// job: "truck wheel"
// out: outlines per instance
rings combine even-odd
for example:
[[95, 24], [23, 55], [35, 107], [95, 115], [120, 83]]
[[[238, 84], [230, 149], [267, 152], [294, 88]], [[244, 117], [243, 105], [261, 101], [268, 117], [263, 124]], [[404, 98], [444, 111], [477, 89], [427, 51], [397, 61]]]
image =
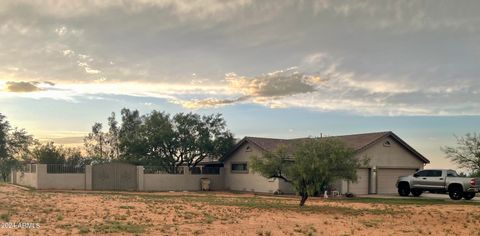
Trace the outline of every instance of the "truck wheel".
[[463, 194], [463, 198], [466, 200], [470, 200], [474, 198], [476, 194], [477, 193], [471, 192], [467, 192]]
[[408, 196], [410, 193], [410, 189], [409, 185], [405, 183], [400, 183], [402, 184], [399, 184], [398, 188], [398, 192], [400, 196]]
[[412, 189], [411, 192], [414, 197], [418, 197], [424, 192], [422, 190], [414, 189]]
[[458, 200], [462, 199], [463, 195], [463, 191], [461, 187], [451, 187], [453, 188], [449, 189], [449, 195], [452, 200]]

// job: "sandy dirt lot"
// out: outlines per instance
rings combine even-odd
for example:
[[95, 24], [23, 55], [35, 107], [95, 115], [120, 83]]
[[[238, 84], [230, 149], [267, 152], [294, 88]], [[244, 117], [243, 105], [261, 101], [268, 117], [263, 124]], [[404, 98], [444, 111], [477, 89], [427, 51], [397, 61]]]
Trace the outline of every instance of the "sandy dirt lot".
[[14, 186], [2, 184], [0, 188], [0, 226], [5, 226], [6, 222], [14, 223], [38, 223], [40, 228], [23, 229], [0, 228], [0, 235], [96, 235], [101, 234], [124, 235], [273, 235], [480, 235], [480, 204], [465, 201], [455, 202], [446, 200], [394, 199], [363, 198], [355, 199], [310, 199], [304, 208], [297, 207], [298, 199], [291, 197], [272, 197], [249, 194], [217, 193], [125, 193], [99, 192], [61, 192], [25, 190]]

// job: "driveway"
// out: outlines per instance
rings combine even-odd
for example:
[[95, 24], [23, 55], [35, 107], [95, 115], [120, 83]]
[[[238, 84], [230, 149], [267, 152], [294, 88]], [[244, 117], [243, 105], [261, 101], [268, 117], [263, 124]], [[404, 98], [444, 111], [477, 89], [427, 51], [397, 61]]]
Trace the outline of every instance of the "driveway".
[[[397, 199], [414, 198], [413, 196], [405, 197], [400, 196], [397, 194], [370, 194], [368, 195], [358, 195], [358, 197], [378, 198], [388, 198]], [[415, 197], [415, 198], [422, 199], [450, 199], [448, 194], [436, 194], [428, 193], [424, 193], [419, 197]], [[477, 196], [470, 201], [480, 202], [480, 196], [478, 193]]]

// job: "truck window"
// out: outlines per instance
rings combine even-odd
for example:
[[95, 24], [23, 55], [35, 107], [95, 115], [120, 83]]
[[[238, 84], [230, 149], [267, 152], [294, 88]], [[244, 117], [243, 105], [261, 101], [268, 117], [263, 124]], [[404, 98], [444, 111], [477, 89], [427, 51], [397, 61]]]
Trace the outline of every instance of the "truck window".
[[426, 170], [422, 170], [424, 171], [420, 171], [415, 174], [416, 176], [421, 177], [426, 177], [428, 173], [428, 171]]
[[428, 176], [429, 177], [441, 177], [442, 175], [442, 171], [440, 170], [430, 170]]
[[458, 174], [454, 171], [451, 170], [447, 171], [447, 177], [458, 177]]

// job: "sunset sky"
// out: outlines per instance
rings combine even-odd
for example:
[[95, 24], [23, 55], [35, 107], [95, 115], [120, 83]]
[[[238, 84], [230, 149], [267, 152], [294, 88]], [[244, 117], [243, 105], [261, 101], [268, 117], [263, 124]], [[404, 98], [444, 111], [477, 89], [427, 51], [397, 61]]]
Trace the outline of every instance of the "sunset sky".
[[201, 114], [222, 113], [235, 137], [256, 136], [283, 138], [385, 131], [391, 130], [431, 160], [429, 167], [456, 167], [445, 159], [439, 147], [456, 144], [454, 135], [463, 135], [480, 129], [480, 1], [353, 1], [229, 0], [151, 0], [73, 1], [1, 0], [0, 5], [0, 110], [14, 126], [22, 127], [41, 140], [51, 139], [61, 144], [77, 145], [95, 121], [106, 122], [106, 117], [124, 107], [147, 113], [154, 109], [172, 113], [193, 111]]

